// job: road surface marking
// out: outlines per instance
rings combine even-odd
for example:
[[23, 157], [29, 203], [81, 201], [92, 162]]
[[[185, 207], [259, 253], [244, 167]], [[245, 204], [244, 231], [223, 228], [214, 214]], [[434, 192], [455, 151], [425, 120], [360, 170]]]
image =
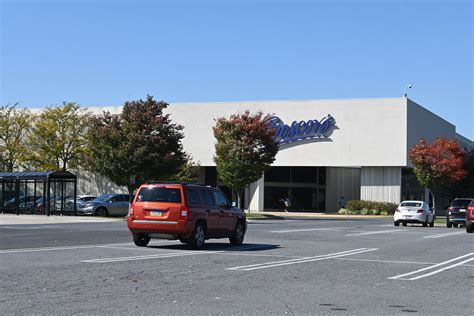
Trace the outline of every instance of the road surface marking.
[[96, 248], [104, 246], [121, 245], [130, 245], [129, 241], [128, 243], [119, 243], [103, 244], [89, 245], [67, 246], [50, 247], [28, 248], [12, 249], [0, 250], [0, 254], [17, 253], [39, 252], [45, 251], [49, 251], [66, 250], [81, 249]]
[[[436, 274], [441, 272], [458, 266], [474, 260], [474, 253], [470, 253], [465, 255], [448, 260], [431, 266], [407, 273], [392, 277], [388, 278], [394, 280], [415, 280]], [[426, 271], [434, 269], [439, 267], [443, 267], [434, 271], [425, 273], [418, 276], [410, 277], [412, 278], [407, 278], [407, 277]], [[467, 257], [471, 257], [471, 258], [452, 264], [451, 263], [458, 261], [462, 259], [469, 258]]]
[[430, 238], [434, 239], [439, 238], [452, 236], [454, 235], [465, 234], [465, 232], [452, 232], [450, 233], [446, 233], [431, 235], [423, 237], [424, 238]]
[[392, 233], [405, 232], [404, 230], [399, 230], [394, 229], [390, 230], [376, 231], [365, 232], [349, 234], [344, 235], [346, 236], [362, 236], [378, 234]]
[[355, 249], [342, 252], [316, 256], [312, 257], [308, 257], [278, 261], [269, 262], [257, 264], [228, 268], [227, 270], [231, 270], [250, 271], [260, 269], [270, 268], [280, 266], [295, 264], [310, 262], [323, 260], [335, 258], [357, 254], [377, 250], [377, 248], [361, 248], [359, 249]]
[[346, 227], [342, 227], [340, 228], [322, 228], [304, 229], [285, 230], [270, 231], [270, 233], [288, 233], [297, 232], [316, 231], [338, 231], [342, 230], [347, 229]]

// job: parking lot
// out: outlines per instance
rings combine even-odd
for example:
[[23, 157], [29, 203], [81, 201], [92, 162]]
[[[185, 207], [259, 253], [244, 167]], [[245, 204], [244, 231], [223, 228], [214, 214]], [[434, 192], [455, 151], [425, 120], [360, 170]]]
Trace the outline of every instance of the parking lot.
[[209, 240], [204, 250], [194, 252], [178, 241], [152, 241], [149, 247], [139, 249], [132, 242], [124, 221], [90, 223], [19, 225], [1, 225], [1, 245], [0, 258], [1, 268], [0, 303], [3, 314], [150, 314], [287, 314], [291, 315], [340, 314], [379, 315], [412, 313], [438, 315], [442, 314], [469, 315], [473, 310], [474, 260], [473, 235], [466, 233], [464, 228], [450, 229], [443, 227], [426, 228], [421, 226], [395, 227], [390, 219], [300, 219], [296, 220], [269, 220], [249, 222], [247, 235], [243, 246], [231, 247], [226, 240]]

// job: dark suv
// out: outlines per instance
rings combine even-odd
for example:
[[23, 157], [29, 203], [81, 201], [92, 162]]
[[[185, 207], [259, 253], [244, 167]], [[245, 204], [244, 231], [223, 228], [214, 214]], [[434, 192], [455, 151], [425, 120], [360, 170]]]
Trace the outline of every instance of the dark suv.
[[474, 198], [455, 198], [448, 209], [447, 220], [446, 224], [449, 229], [453, 226], [456, 227], [461, 224], [464, 225], [466, 224], [466, 214], [468, 207]]
[[147, 246], [151, 238], [174, 240], [178, 239], [182, 242], [188, 244], [195, 249], [202, 249], [206, 239], [215, 238], [229, 238], [231, 245], [242, 245], [247, 226], [245, 213], [231, 205], [222, 191], [216, 188], [198, 185], [178, 183], [152, 183], [142, 185], [135, 196], [129, 212], [128, 227], [132, 233], [134, 243], [138, 246]]

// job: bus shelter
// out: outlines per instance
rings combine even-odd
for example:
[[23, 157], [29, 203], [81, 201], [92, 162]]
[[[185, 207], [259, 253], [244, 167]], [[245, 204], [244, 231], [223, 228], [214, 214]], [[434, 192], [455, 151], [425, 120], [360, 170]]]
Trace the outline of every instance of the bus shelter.
[[77, 180], [76, 175], [66, 171], [47, 171], [45, 172], [24, 172], [0, 173], [0, 180], [1, 192], [0, 197], [1, 201], [0, 208], [3, 213], [14, 213], [39, 214], [44, 215], [59, 214], [63, 215], [67, 214], [72, 215], [77, 215], [76, 206]]

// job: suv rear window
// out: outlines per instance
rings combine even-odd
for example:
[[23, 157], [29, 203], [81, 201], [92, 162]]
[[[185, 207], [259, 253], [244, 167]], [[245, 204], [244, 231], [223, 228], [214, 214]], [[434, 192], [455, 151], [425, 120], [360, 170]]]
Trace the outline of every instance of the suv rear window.
[[471, 199], [456, 199], [458, 200], [454, 200], [451, 204], [451, 207], [466, 207], [471, 203]]
[[177, 203], [181, 203], [181, 190], [173, 188], [155, 187], [145, 187], [140, 189], [139, 193], [138, 193], [136, 201], [139, 202], [164, 202]]

